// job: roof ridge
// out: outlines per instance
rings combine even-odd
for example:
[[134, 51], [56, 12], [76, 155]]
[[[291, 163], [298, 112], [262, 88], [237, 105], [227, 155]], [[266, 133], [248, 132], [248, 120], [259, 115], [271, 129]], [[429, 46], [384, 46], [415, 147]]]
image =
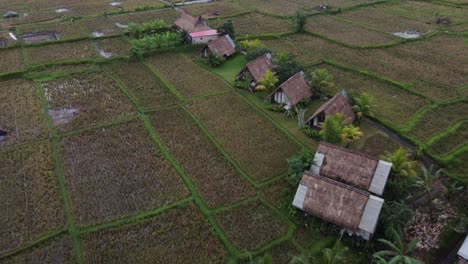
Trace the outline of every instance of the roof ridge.
[[350, 185], [337, 181], [321, 175], [316, 174], [310, 171], [307, 170], [303, 172], [307, 175], [329, 183], [358, 193], [364, 195], [368, 197], [371, 195], [370, 192], [368, 192]]
[[373, 156], [369, 155], [365, 153], [350, 149], [335, 145], [324, 141], [320, 141], [319, 145], [322, 144], [333, 148], [338, 149], [342, 151], [357, 155], [367, 158], [377, 161], [380, 161], [380, 159]]

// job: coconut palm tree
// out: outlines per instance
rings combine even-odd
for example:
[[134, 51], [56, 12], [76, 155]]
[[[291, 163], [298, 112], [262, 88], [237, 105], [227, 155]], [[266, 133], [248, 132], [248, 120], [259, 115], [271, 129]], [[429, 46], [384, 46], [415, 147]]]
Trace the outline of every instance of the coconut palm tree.
[[328, 87], [332, 87], [335, 85], [332, 81], [333, 77], [328, 73], [326, 69], [316, 69], [316, 70], [309, 73], [309, 78], [308, 78], [310, 83], [319, 93], [323, 93], [323, 88]]
[[372, 108], [376, 106], [374, 104], [374, 100], [373, 96], [367, 93], [364, 92], [360, 94], [360, 95], [353, 98], [354, 104], [353, 108], [354, 112], [356, 112], [357, 115], [359, 120], [365, 115], [369, 116], [373, 116], [372, 109]]
[[319, 133], [322, 139], [323, 140], [330, 143], [335, 144], [340, 144], [342, 141], [341, 134], [343, 129], [345, 125], [344, 119], [342, 114], [338, 113], [336, 115], [332, 115], [326, 116], [324, 121], [321, 125], [321, 129]]
[[407, 180], [408, 178], [417, 176], [415, 169], [416, 161], [410, 160], [410, 155], [407, 150], [401, 147], [392, 153], [387, 151], [381, 158], [392, 163], [392, 170], [394, 175], [398, 178]]
[[441, 175], [442, 169], [440, 169], [434, 172], [433, 169], [434, 171], [433, 165], [431, 165], [428, 170], [425, 166], [421, 166], [422, 171], [422, 175], [418, 176], [416, 181], [414, 184], [415, 186], [423, 188], [427, 194], [429, 198], [429, 200], [431, 199], [431, 195], [430, 194], [432, 189], [435, 184], [439, 179]]
[[332, 248], [326, 248], [322, 250], [321, 255], [317, 257], [311, 256], [311, 253], [299, 256], [295, 256], [290, 262], [290, 264], [335, 264], [346, 263], [345, 255], [349, 248], [343, 246], [340, 241], [341, 240], [336, 240]]
[[257, 90], [265, 90], [269, 93], [270, 93], [276, 88], [276, 84], [277, 84], [279, 80], [273, 72], [269, 70], [268, 69], [263, 79], [259, 81], [259, 87], [257, 87]]
[[402, 233], [401, 232], [412, 216], [414, 212], [411, 208], [407, 206], [404, 202], [400, 201], [401, 202], [395, 201], [385, 202], [382, 211], [381, 216], [379, 220], [384, 231], [385, 237], [390, 238], [393, 236], [393, 230], [397, 231], [398, 233]]
[[[390, 250], [385, 250], [374, 253], [373, 256], [379, 263], [406, 264], [418, 264], [421, 262], [407, 255], [412, 252], [415, 248], [418, 241], [415, 239], [406, 244], [404, 244], [400, 235], [393, 229], [394, 242], [384, 239], [378, 239], [378, 241], [386, 245]], [[387, 262], [383, 262], [386, 258], [386, 257], [391, 259]]]
[[355, 126], [351, 124], [343, 128], [341, 132], [341, 138], [346, 148], [348, 148], [350, 143], [360, 138], [364, 135], [362, 131], [361, 131], [359, 127], [355, 127]]

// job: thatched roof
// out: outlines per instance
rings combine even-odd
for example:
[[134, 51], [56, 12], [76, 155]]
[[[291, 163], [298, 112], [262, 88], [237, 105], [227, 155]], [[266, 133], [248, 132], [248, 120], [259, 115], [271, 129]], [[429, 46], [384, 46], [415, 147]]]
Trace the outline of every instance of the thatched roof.
[[334, 115], [337, 113], [341, 113], [348, 124], [353, 123], [356, 117], [353, 111], [352, 107], [348, 101], [346, 94], [342, 92], [335, 95], [335, 96], [325, 103], [318, 109], [315, 112], [307, 121], [308, 122], [312, 121], [316, 117], [322, 113], [326, 115]]
[[211, 52], [220, 56], [230, 56], [234, 54], [236, 52], [235, 47], [236, 47], [233, 41], [229, 35], [225, 35], [220, 37], [215, 40], [209, 42], [207, 45], [208, 48]]
[[312, 92], [309, 86], [304, 78], [304, 72], [300, 71], [302, 72], [297, 73], [291, 77], [282, 84], [269, 95], [270, 98], [277, 92], [281, 90], [285, 93], [290, 102], [293, 106], [300, 102], [303, 99], [307, 99], [312, 97]]
[[[302, 200], [302, 207], [300, 203], [301, 197], [296, 197], [293, 205], [312, 215], [319, 217], [325, 220], [352, 231], [358, 231], [360, 225], [364, 210], [369, 199], [370, 194], [361, 190], [328, 178], [311, 173], [306, 171], [300, 183], [300, 187], [305, 194]], [[299, 196], [301, 195], [298, 190]]]
[[186, 12], [186, 11], [182, 10], [181, 15], [175, 22], [175, 25], [180, 28], [190, 33], [195, 32], [213, 30], [213, 29], [206, 25], [201, 16], [194, 17]]
[[379, 162], [379, 159], [367, 155], [359, 152], [344, 148], [324, 142], [320, 142], [317, 152], [323, 154], [324, 158], [319, 170], [319, 174], [326, 177], [347, 183], [361, 189], [368, 190], [372, 181]]
[[273, 71], [274, 66], [271, 60], [271, 54], [267, 53], [257, 58], [246, 64], [246, 67], [248, 70], [252, 75], [255, 81], [257, 82], [262, 79], [263, 79], [267, 71], [268, 70]]

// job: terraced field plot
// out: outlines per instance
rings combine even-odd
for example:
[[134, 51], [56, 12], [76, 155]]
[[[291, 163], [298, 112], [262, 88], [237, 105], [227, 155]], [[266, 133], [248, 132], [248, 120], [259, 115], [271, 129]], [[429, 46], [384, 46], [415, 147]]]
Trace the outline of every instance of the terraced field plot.
[[[51, 23], [36, 25], [28, 26], [24, 26], [19, 28], [18, 37], [22, 37], [24, 33], [25, 34], [39, 34], [45, 32], [51, 32], [57, 34], [59, 40], [65, 40], [77, 38], [82, 38], [87, 37], [81, 26], [77, 23], [72, 23], [66, 22], [68, 23]], [[31, 41], [28, 40], [24, 41], [26, 44], [32, 43], [43, 42], [41, 41]]]
[[218, 140], [228, 153], [240, 166], [250, 176], [257, 181], [263, 181], [279, 174], [286, 172], [287, 165], [286, 159], [299, 150], [298, 146], [284, 135], [280, 130], [275, 127], [264, 117], [260, 115], [246, 102], [238, 94], [231, 93], [221, 95], [192, 101], [189, 105], [188, 108], [201, 122], [214, 137]]
[[436, 140], [433, 144], [430, 145], [430, 150], [434, 153], [438, 155], [442, 155], [447, 154], [455, 150], [468, 144], [468, 119], [458, 126], [457, 125], [456, 130], [449, 134]]
[[0, 74], [4, 74], [5, 73], [21, 71], [25, 68], [22, 62], [22, 52], [20, 48], [16, 48], [18, 49], [0, 49], [0, 58], [1, 56], [0, 65]]
[[108, 58], [119, 56], [128, 56], [130, 48], [132, 47], [131, 43], [124, 38], [122, 37], [116, 37], [118, 38], [113, 38], [97, 39], [95, 42], [96, 48], [97, 46], [97, 51], [101, 57]]
[[239, 4], [235, 1], [224, 1], [222, 2], [213, 2], [205, 4], [191, 5], [182, 8], [193, 15], [200, 15], [204, 18], [212, 18], [228, 16], [248, 12], [252, 10], [246, 7]]
[[199, 96], [212, 93], [221, 92], [230, 89], [227, 83], [211, 73], [202, 69], [187, 57], [183, 54], [177, 53], [165, 53], [147, 58], [146, 61], [159, 72], [161, 78], [167, 82], [184, 97], [190, 97]]
[[57, 231], [65, 225], [64, 213], [62, 207], [62, 202], [58, 185], [54, 171], [54, 167], [52, 159], [52, 147], [46, 142], [42, 142], [35, 144], [6, 149], [7, 150], [0, 149], [0, 191], [2, 203], [0, 205], [0, 238], [0, 255], [21, 246], [28, 242], [32, 242], [49, 232]]
[[153, 144], [149, 134], [140, 120], [121, 125], [92, 131], [62, 139], [61, 143], [63, 164], [63, 172], [68, 189], [76, 224], [82, 226], [106, 222], [164, 206], [190, 195], [178, 174], [168, 161], [164, 159], [161, 153]]
[[83, 237], [83, 245], [85, 253], [85, 261], [91, 263], [113, 263], [117, 262], [132, 263], [148, 263], [156, 260], [162, 263], [168, 263], [170, 262], [181, 263], [189, 260], [194, 263], [222, 263], [226, 262], [226, 253], [222, 245], [215, 237], [208, 222], [193, 204], [188, 204], [168, 211], [151, 219], [135, 224], [129, 225], [116, 229], [112, 229], [89, 234]]
[[26, 48], [27, 58], [29, 64], [44, 64], [53, 62], [62, 61], [78, 60], [95, 58], [97, 55], [95, 48], [89, 40], [83, 40], [85, 41], [72, 42], [60, 44], [53, 44], [44, 46], [34, 47], [30, 47]]
[[320, 62], [321, 58], [318, 54], [315, 54], [311, 52], [306, 51], [295, 45], [291, 45], [288, 41], [281, 39], [275, 39], [271, 40], [262, 40], [261, 43], [273, 51], [273, 55], [277, 55], [281, 53], [287, 53], [295, 56], [296, 60], [304, 65], [308, 65], [313, 64]]
[[[282, 19], [264, 15], [257, 13], [248, 14], [231, 18], [233, 24], [237, 35], [256, 35], [272, 33], [283, 33], [292, 31], [292, 25], [290, 21], [286, 19]], [[215, 27], [222, 25], [227, 19], [218, 19], [216, 20], [210, 20], [209, 24]]]
[[160, 79], [149, 69], [141, 63], [135, 62], [120, 62], [107, 65], [105, 69], [112, 73], [125, 87], [138, 104], [142, 106], [146, 110], [156, 109], [174, 105], [180, 102], [178, 99]]
[[49, 113], [55, 126], [62, 131], [68, 131], [86, 128], [88, 127], [111, 122], [116, 119], [120, 119], [128, 117], [134, 114], [136, 110], [131, 103], [120, 90], [114, 81], [103, 73], [97, 72], [76, 75], [66, 78], [43, 83], [43, 86], [48, 106]]
[[255, 195], [255, 190], [223, 156], [197, 126], [194, 121], [186, 112], [181, 109], [158, 112], [150, 116], [151, 122], [158, 136], [166, 147], [171, 153], [194, 183], [198, 191], [202, 197], [210, 207], [217, 207], [231, 203]]
[[21, 79], [16, 79], [0, 82], [0, 129], [7, 132], [7, 139], [0, 143], [0, 147], [9, 146], [17, 144], [26, 143], [47, 138], [48, 134], [46, 123], [36, 88], [32, 82]]

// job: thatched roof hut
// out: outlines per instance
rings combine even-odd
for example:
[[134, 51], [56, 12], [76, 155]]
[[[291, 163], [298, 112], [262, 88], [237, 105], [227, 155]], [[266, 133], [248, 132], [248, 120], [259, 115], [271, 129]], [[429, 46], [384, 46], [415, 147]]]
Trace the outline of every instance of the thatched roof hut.
[[306, 171], [303, 176], [294, 198], [293, 206], [310, 214], [316, 216], [341, 227], [345, 230], [353, 233], [366, 239], [370, 239], [376, 228], [378, 217], [384, 201], [383, 199], [373, 196], [366, 192], [337, 181]]
[[195, 17], [187, 13], [186, 11], [182, 10], [181, 15], [175, 22], [175, 25], [179, 28], [190, 33], [195, 32], [199, 32], [203, 31], [214, 30], [213, 29], [206, 25], [204, 21], [201, 16], [199, 16]]
[[324, 121], [326, 116], [330, 115], [334, 115], [337, 113], [341, 113], [343, 116], [347, 124], [353, 123], [356, 117], [351, 105], [348, 100], [347, 94], [343, 91], [343, 92], [337, 94], [332, 98], [325, 103], [318, 109], [315, 112], [306, 122], [311, 127], [320, 128], [320, 123]]
[[274, 103], [283, 104], [289, 104], [293, 106], [297, 105], [300, 101], [304, 99], [308, 99], [312, 96], [312, 92], [304, 77], [304, 72], [300, 71], [302, 72], [297, 73], [291, 77], [283, 83], [267, 97]]
[[246, 65], [243, 69], [239, 74], [238, 77], [245, 80], [248, 71], [251, 74], [255, 82], [257, 82], [261, 80], [265, 77], [266, 73], [268, 70], [273, 71], [274, 67], [273, 63], [272, 62], [272, 57], [270, 53], [267, 53], [253, 60], [246, 64]]
[[363, 190], [366, 190], [379, 195], [383, 193], [392, 164], [388, 162], [380, 160], [374, 157], [355, 151], [324, 142], [321, 142], [315, 155], [315, 163], [311, 166], [311, 171], [322, 176], [342, 182]]
[[213, 53], [219, 56], [228, 57], [232, 56], [236, 51], [236, 46], [234, 42], [229, 35], [225, 35], [220, 37], [215, 40], [211, 41], [207, 44], [206, 44], [202, 50], [202, 56], [208, 56], [209, 53]]

